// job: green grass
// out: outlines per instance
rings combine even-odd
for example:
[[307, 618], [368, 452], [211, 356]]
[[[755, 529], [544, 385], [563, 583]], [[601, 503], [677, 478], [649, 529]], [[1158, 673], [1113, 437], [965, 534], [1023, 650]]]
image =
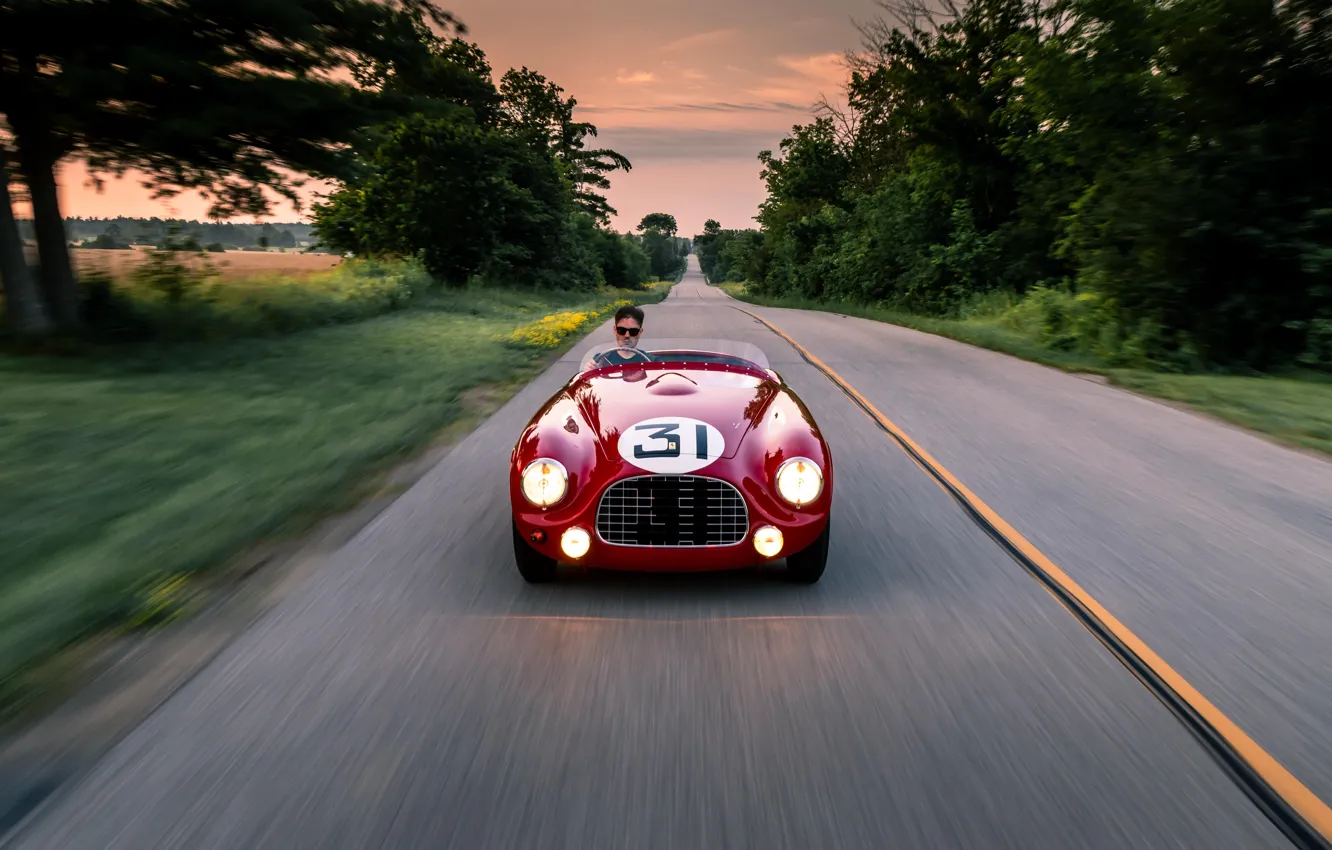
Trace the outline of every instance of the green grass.
[[506, 338], [515, 328], [555, 311], [602, 309], [621, 297], [648, 304], [665, 296], [668, 284], [644, 292], [544, 293], [486, 290], [421, 296], [407, 309], [356, 322], [291, 334], [215, 342], [118, 348], [94, 357], [0, 356], [0, 547], [0, 704], [21, 690], [18, 674], [84, 636], [143, 617], [157, 586], [217, 566], [261, 538], [293, 531], [293, 518], [328, 507], [368, 471], [410, 452], [462, 414], [458, 396], [471, 388], [533, 374], [553, 350], [516, 345]]
[[1111, 377], [1114, 383], [1130, 390], [1185, 404], [1232, 423], [1270, 435], [1285, 443], [1332, 454], [1332, 380], [1313, 375], [1296, 378], [1172, 374], [1135, 371], [1116, 371]]
[[760, 305], [831, 312], [893, 324], [953, 339], [987, 349], [1010, 354], [1070, 371], [1107, 374], [1111, 371], [1102, 361], [1088, 354], [1055, 350], [1042, 346], [1031, 334], [1005, 326], [999, 316], [986, 316], [963, 321], [916, 315], [877, 307], [846, 302], [831, 303], [804, 298], [764, 296], [745, 292], [743, 283], [726, 282], [718, 286], [739, 300]]
[[1332, 378], [1305, 372], [1291, 377], [1168, 373], [1116, 367], [1088, 352], [1053, 349], [1041, 343], [1035, 328], [1014, 320], [1014, 310], [981, 309], [968, 319], [948, 319], [913, 315], [866, 305], [823, 302], [798, 298], [762, 296], [746, 292], [743, 283], [722, 283], [718, 286], [738, 299], [760, 305], [827, 311], [895, 324], [1070, 371], [1105, 375], [1112, 384], [1147, 395], [1180, 403], [1223, 420], [1270, 436], [1286, 444], [1332, 454]]

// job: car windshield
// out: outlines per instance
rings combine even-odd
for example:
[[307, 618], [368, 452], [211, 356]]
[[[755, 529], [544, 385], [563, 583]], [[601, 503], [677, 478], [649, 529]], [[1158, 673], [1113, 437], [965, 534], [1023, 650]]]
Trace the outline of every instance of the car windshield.
[[[742, 366], [755, 366], [765, 370], [769, 368], [769, 361], [761, 349], [749, 343], [719, 339], [675, 338], [646, 338], [639, 344], [639, 349], [650, 356], [653, 361], [724, 364]], [[610, 342], [593, 346], [581, 360], [584, 369], [593, 368], [598, 364], [593, 360], [600, 354], [613, 351], [617, 348], [616, 343]]]

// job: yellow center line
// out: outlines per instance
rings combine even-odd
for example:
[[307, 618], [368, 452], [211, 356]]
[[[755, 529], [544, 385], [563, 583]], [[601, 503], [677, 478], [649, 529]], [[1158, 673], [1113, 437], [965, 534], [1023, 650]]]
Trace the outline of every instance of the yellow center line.
[[[1208, 700], [1143, 641], [977, 496], [958, 479], [825, 363], [785, 333], [762, 317], [737, 307], [736, 309], [754, 318], [786, 341], [861, 407], [902, 445], [917, 463], [934, 476], [974, 511], [1015, 550], [1051, 582], [1080, 605], [1088, 616], [1118, 641], [1121, 648], [1157, 677], [1223, 741], [1267, 787], [1297, 814], [1318, 835], [1306, 837], [1319, 842], [1308, 846], [1332, 845], [1332, 810], [1273, 757]], [[1069, 607], [1076, 617], [1081, 613]]]

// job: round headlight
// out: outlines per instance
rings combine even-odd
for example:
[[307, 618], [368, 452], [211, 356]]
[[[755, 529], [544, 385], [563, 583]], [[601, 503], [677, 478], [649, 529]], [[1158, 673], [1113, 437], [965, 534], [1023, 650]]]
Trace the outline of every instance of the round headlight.
[[521, 478], [522, 491], [528, 501], [540, 507], [548, 507], [557, 503], [563, 498], [567, 490], [568, 476], [565, 467], [553, 459], [543, 458], [533, 462], [524, 469]]
[[808, 504], [817, 499], [822, 490], [823, 480], [821, 471], [816, 463], [809, 459], [799, 457], [788, 460], [781, 464], [776, 475], [776, 484], [778, 492], [783, 499], [793, 505], [800, 506]]

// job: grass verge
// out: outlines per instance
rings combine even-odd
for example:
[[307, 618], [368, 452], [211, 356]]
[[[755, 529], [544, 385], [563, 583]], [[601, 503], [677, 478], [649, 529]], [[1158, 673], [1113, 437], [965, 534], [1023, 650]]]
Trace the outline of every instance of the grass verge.
[[[262, 538], [294, 533], [322, 511], [333, 510], [365, 474], [412, 453], [462, 414], [459, 396], [481, 385], [505, 384], [529, 375], [621, 300], [652, 304], [665, 296], [669, 283], [634, 292], [568, 293], [479, 290], [419, 296], [405, 309], [366, 320], [282, 336], [129, 348], [91, 358], [0, 356], [0, 548], [6, 557], [0, 577], [0, 715], [15, 709], [33, 683], [24, 674], [73, 642], [110, 628], [150, 626], [176, 616], [189, 604], [191, 580]], [[557, 313], [581, 313], [580, 322], [560, 324], [561, 338], [534, 343], [512, 337], [517, 329]]]
[[1269, 436], [1287, 445], [1332, 454], [1332, 379], [1315, 373], [1301, 373], [1290, 376], [1244, 376], [1217, 374], [1184, 374], [1112, 367], [1092, 353], [1054, 349], [1044, 345], [1032, 329], [1012, 326], [997, 315], [982, 315], [967, 319], [947, 319], [913, 315], [865, 305], [822, 302], [808, 299], [764, 296], [746, 292], [744, 283], [716, 284], [738, 300], [765, 306], [826, 311], [895, 324], [1073, 372], [1100, 374], [1113, 384], [1132, 391], [1181, 404], [1217, 418]]
[[1332, 455], [1332, 381], [1317, 375], [1295, 377], [1256, 377], [1157, 373], [1136, 370], [1113, 372], [1110, 377], [1114, 384], [1133, 391], [1186, 405], [1224, 420], [1271, 436], [1284, 443]]

